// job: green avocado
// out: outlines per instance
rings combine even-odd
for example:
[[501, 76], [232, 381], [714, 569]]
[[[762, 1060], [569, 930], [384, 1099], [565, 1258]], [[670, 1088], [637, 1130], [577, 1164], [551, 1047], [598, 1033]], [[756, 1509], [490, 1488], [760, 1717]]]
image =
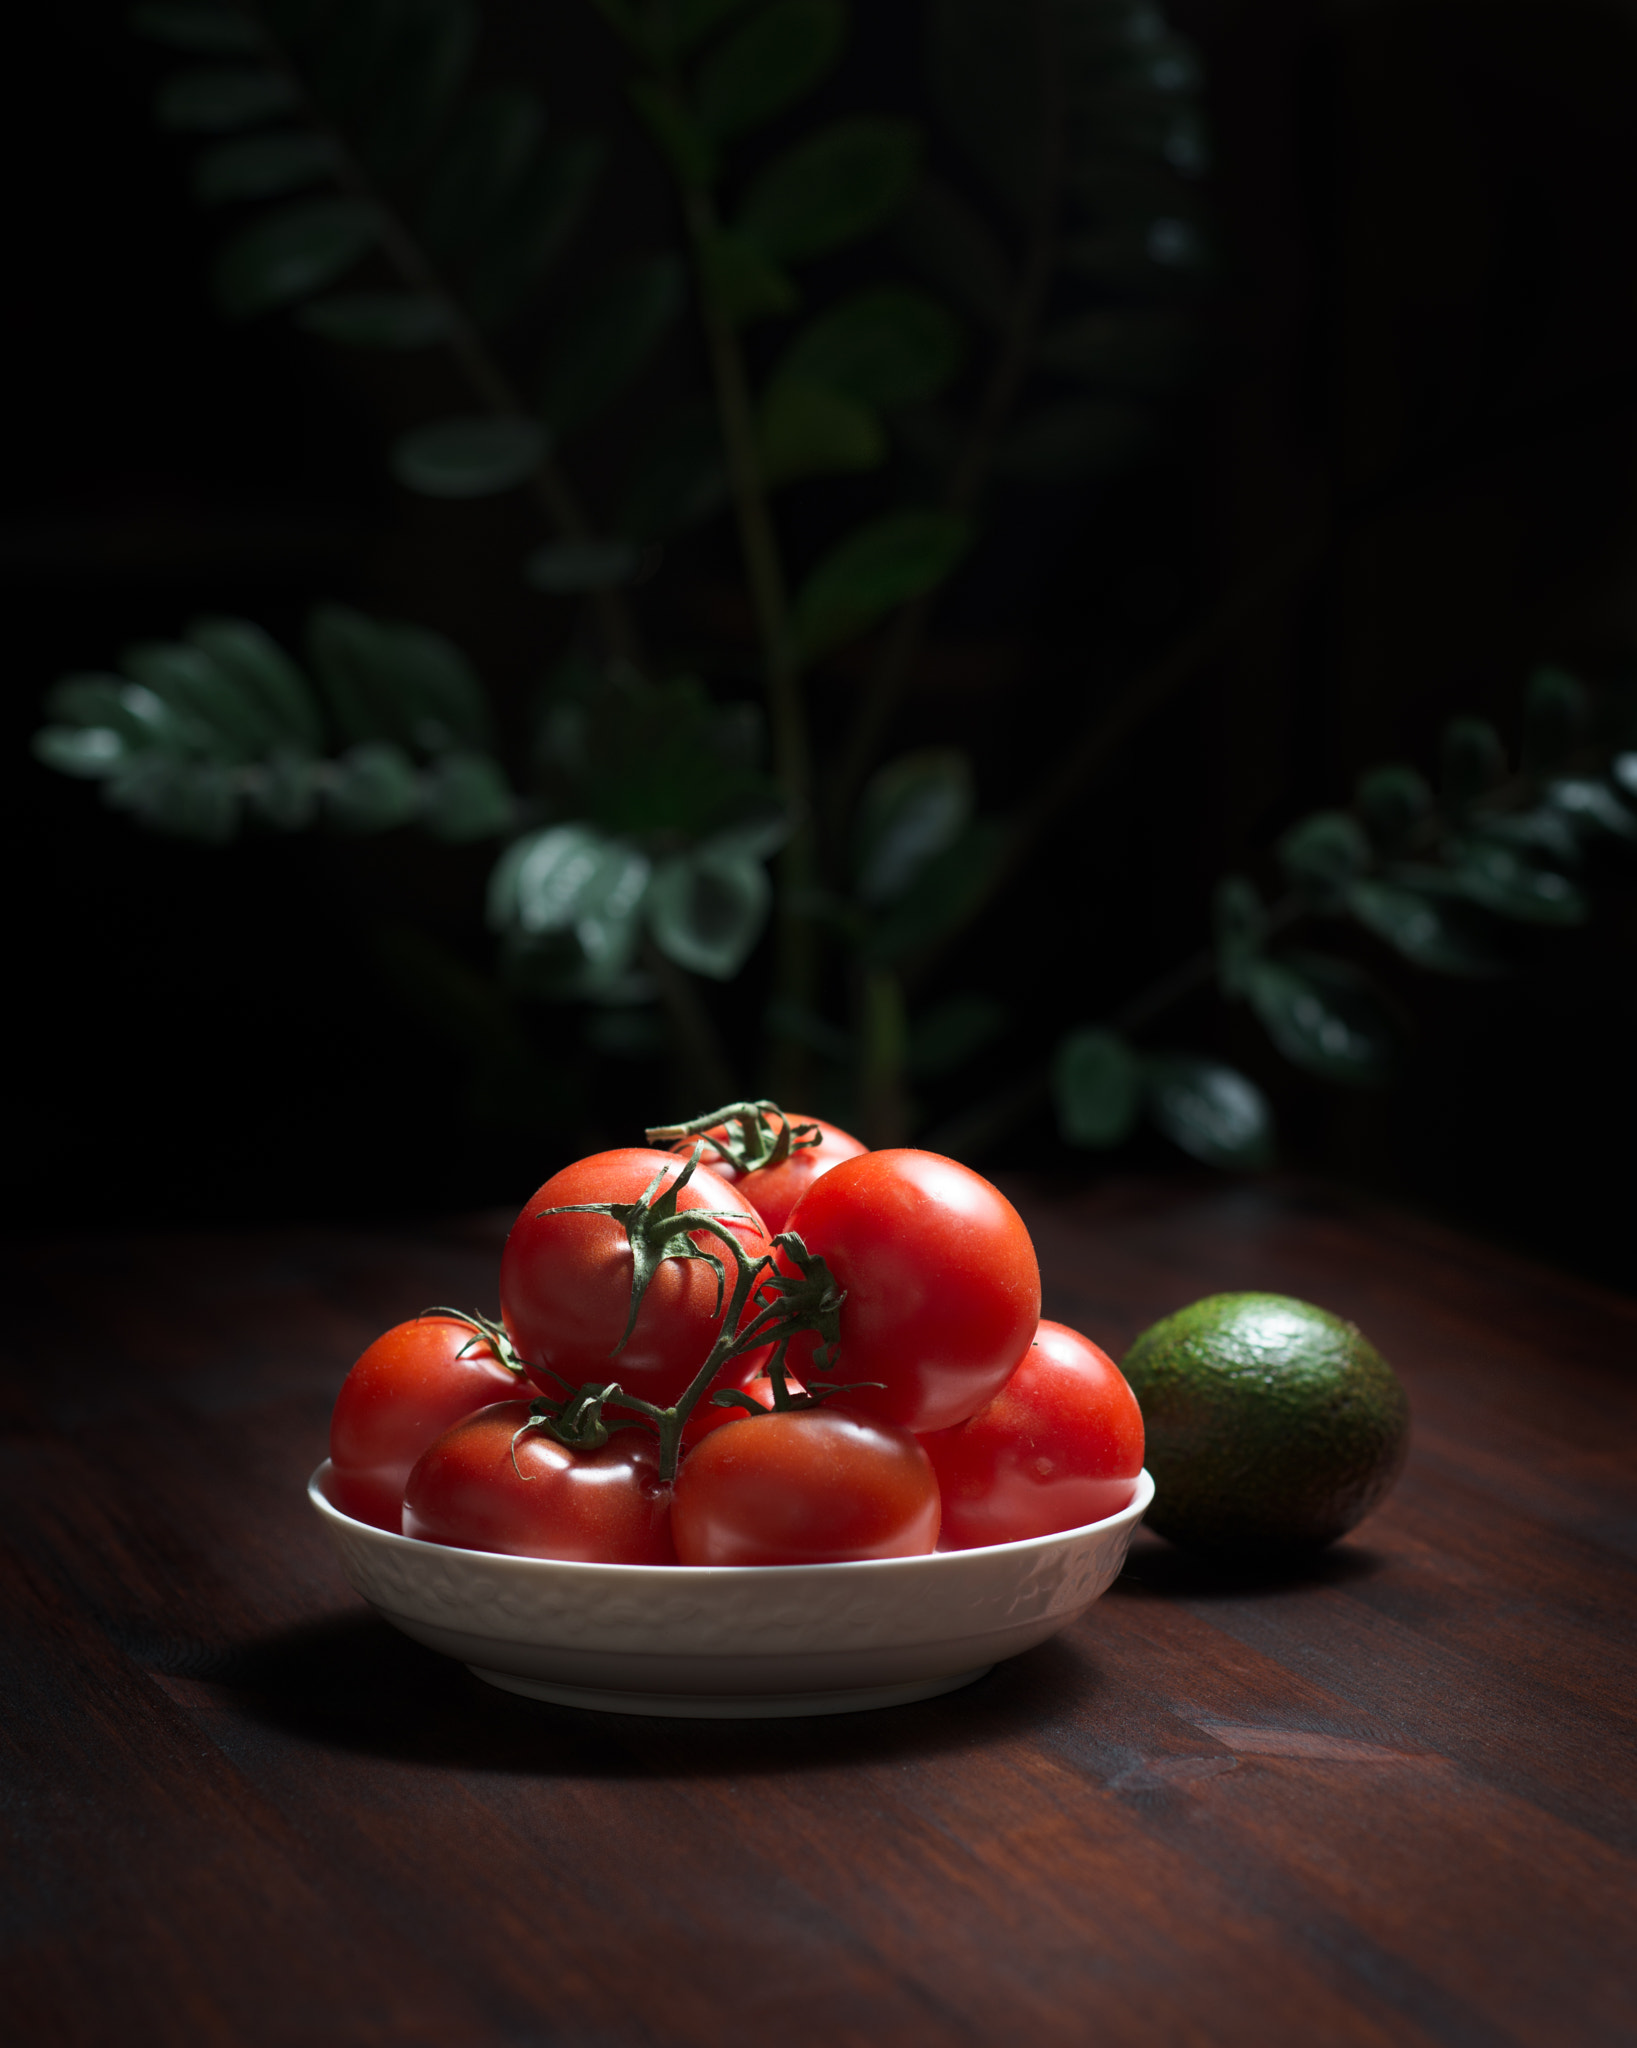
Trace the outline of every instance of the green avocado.
[[1409, 1438], [1409, 1404], [1395, 1372], [1353, 1324], [1301, 1300], [1265, 1292], [1209, 1296], [1155, 1324], [1135, 1340], [1122, 1365], [1141, 1406], [1156, 1497], [1145, 1520], [1156, 1532], [1189, 1549], [1244, 1556], [1315, 1549], [1346, 1533], [1383, 1500], [1402, 1470]]

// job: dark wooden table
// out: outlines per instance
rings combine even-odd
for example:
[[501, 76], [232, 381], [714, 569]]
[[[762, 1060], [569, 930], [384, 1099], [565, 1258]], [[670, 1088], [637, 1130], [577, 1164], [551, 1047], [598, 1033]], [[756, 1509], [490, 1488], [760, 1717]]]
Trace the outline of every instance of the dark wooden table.
[[394, 1634], [349, 1595], [302, 1494], [341, 1373], [377, 1328], [436, 1299], [492, 1305], [498, 1220], [414, 1230], [95, 1238], [28, 1248], [10, 1284], [3, 1448], [5, 1935], [0, 2031], [18, 2044], [279, 2043], [481, 2044], [956, 2043], [1628, 2044], [1637, 2038], [1637, 1486], [1637, 1308], [1426, 1226], [1312, 1190], [1122, 1186], [1067, 1202], [1016, 1188], [1041, 1248], [1049, 1311], [1120, 1349], [1149, 1320], [1209, 1290], [1250, 1285], [1297, 1293], [1354, 1316], [1403, 1372], [1416, 1413], [1412, 1462], [1389, 1506], [1307, 1577], [1267, 1584], [1215, 1576], [1143, 1537], [1126, 1576], [1079, 1626], [959, 1695], [872, 1715], [742, 1725], [603, 1717], [510, 1698]]

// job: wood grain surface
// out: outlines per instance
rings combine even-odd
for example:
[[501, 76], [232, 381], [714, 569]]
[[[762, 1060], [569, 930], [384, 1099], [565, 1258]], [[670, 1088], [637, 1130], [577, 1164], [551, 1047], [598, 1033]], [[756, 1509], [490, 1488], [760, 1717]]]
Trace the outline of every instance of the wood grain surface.
[[6, 1904], [0, 2029], [18, 2044], [561, 2044], [952, 2043], [1631, 2044], [1637, 2031], [1637, 1308], [1491, 1250], [1318, 1190], [1122, 1184], [1072, 1198], [1013, 1188], [1037, 1236], [1050, 1312], [1119, 1351], [1150, 1320], [1216, 1288], [1276, 1288], [1352, 1315], [1402, 1372], [1416, 1417], [1409, 1470], [1387, 1507], [1305, 1577], [1259, 1582], [1214, 1574], [1144, 1536], [1125, 1576], [1080, 1625], [962, 1693], [873, 1715], [737, 1724], [601, 1717], [497, 1693], [377, 1622], [347, 1591], [303, 1494], [341, 1374], [377, 1330], [435, 1300], [493, 1307], [500, 1220], [396, 1231], [92, 1237], [25, 1248], [9, 1283], [0, 1490]]

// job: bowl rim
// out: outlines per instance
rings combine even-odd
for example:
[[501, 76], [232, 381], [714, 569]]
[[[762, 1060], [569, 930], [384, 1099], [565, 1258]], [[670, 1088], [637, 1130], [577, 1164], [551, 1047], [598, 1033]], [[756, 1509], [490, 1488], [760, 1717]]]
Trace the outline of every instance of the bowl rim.
[[810, 1578], [917, 1567], [928, 1569], [958, 1570], [962, 1560], [1006, 1556], [1022, 1557], [1072, 1540], [1112, 1533], [1140, 1521], [1155, 1497], [1155, 1482], [1145, 1465], [1136, 1477], [1133, 1497], [1123, 1509], [1091, 1523], [1006, 1543], [898, 1557], [776, 1566], [700, 1566], [636, 1564], [536, 1557], [429, 1542], [356, 1520], [334, 1505], [323, 1488], [332, 1463], [327, 1456], [313, 1471], [307, 1485], [308, 1496], [321, 1518], [342, 1529], [356, 1531], [407, 1553], [431, 1559], [452, 1556], [509, 1567], [623, 1577], [662, 1574], [667, 1581], [774, 1584], [801, 1575]]

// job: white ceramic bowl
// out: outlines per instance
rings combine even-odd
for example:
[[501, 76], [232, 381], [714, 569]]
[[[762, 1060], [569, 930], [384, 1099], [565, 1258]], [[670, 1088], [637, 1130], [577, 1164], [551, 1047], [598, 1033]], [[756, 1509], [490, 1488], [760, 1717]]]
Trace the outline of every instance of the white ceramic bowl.
[[341, 1513], [327, 1498], [328, 1461], [313, 1474], [308, 1490], [353, 1587], [391, 1624], [425, 1645], [459, 1659], [485, 1681], [513, 1692], [564, 1704], [645, 1715], [734, 1718], [834, 1713], [904, 1703], [956, 1689], [1050, 1637], [1087, 1610], [1118, 1574], [1155, 1487], [1144, 1470], [1124, 1511], [1080, 1528], [1009, 1544], [902, 1559], [766, 1568], [653, 1567], [519, 1558], [428, 1543], [368, 1526]]

